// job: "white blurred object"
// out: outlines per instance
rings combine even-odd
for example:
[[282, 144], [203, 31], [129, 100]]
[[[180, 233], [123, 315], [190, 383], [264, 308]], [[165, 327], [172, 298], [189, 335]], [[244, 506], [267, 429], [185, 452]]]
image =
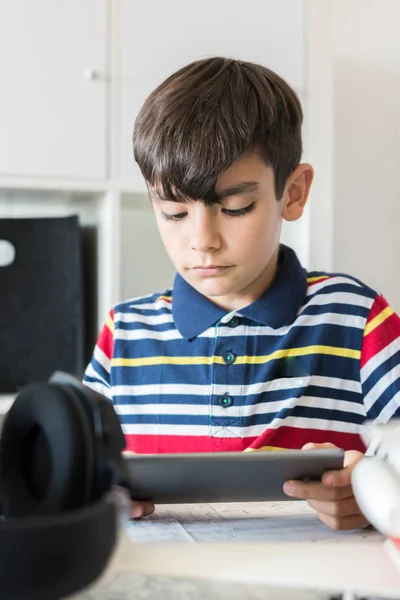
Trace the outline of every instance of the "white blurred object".
[[362, 437], [368, 448], [366, 455], [359, 462], [355, 467], [352, 474], [352, 484], [356, 500], [362, 512], [374, 527], [389, 537], [400, 555], [400, 419], [393, 419], [389, 424], [367, 425]]

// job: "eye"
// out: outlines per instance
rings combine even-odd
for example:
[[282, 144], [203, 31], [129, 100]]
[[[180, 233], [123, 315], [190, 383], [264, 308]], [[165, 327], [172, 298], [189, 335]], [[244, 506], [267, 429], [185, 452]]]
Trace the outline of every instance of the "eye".
[[233, 217], [237, 217], [250, 213], [255, 207], [255, 201], [252, 202], [252, 203], [247, 206], [243, 208], [234, 210], [232, 209], [225, 209], [227, 208], [222, 209], [222, 212], [227, 215]]
[[161, 217], [166, 220], [179, 221], [183, 219], [187, 214], [187, 212], [185, 212], [174, 214], [170, 214], [163, 212], [161, 212]]

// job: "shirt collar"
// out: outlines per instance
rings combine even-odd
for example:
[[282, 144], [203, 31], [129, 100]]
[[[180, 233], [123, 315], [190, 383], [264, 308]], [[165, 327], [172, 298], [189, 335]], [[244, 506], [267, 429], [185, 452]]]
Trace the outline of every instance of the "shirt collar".
[[[292, 323], [303, 303], [307, 290], [306, 271], [302, 268], [294, 251], [281, 244], [279, 254], [279, 262], [277, 274], [273, 282], [264, 295], [254, 302], [236, 312], [261, 325], [269, 326], [275, 329]], [[172, 300], [172, 312], [175, 325], [183, 337], [187, 339], [194, 338], [204, 331], [218, 322], [228, 313], [225, 309], [218, 307], [197, 291], [178, 274], [175, 279]]]

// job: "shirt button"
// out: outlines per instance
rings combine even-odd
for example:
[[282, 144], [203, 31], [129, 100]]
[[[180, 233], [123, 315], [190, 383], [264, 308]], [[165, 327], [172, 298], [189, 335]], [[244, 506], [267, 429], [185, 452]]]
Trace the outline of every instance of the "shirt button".
[[223, 359], [225, 363], [225, 364], [229, 365], [234, 363], [236, 359], [236, 355], [234, 352], [228, 351], [223, 355]]
[[240, 318], [236, 316], [234, 316], [227, 324], [227, 326], [232, 328], [237, 327], [240, 323]]
[[223, 408], [227, 408], [231, 406], [233, 403], [233, 399], [230, 395], [226, 394], [223, 395], [218, 398], [218, 402]]

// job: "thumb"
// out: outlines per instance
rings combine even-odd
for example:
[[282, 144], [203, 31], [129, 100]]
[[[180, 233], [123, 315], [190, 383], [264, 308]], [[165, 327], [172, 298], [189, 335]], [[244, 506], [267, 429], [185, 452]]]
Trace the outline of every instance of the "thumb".
[[350, 450], [345, 452], [344, 459], [343, 468], [339, 470], [335, 471], [328, 471], [323, 475], [322, 480], [323, 484], [332, 487], [343, 487], [351, 484], [351, 477], [352, 471], [359, 460], [363, 457], [363, 453], [354, 450]]
[[332, 448], [336, 448], [338, 447], [329, 442], [324, 442], [326, 443], [307, 443], [303, 445], [302, 450], [311, 450], [315, 449]]

